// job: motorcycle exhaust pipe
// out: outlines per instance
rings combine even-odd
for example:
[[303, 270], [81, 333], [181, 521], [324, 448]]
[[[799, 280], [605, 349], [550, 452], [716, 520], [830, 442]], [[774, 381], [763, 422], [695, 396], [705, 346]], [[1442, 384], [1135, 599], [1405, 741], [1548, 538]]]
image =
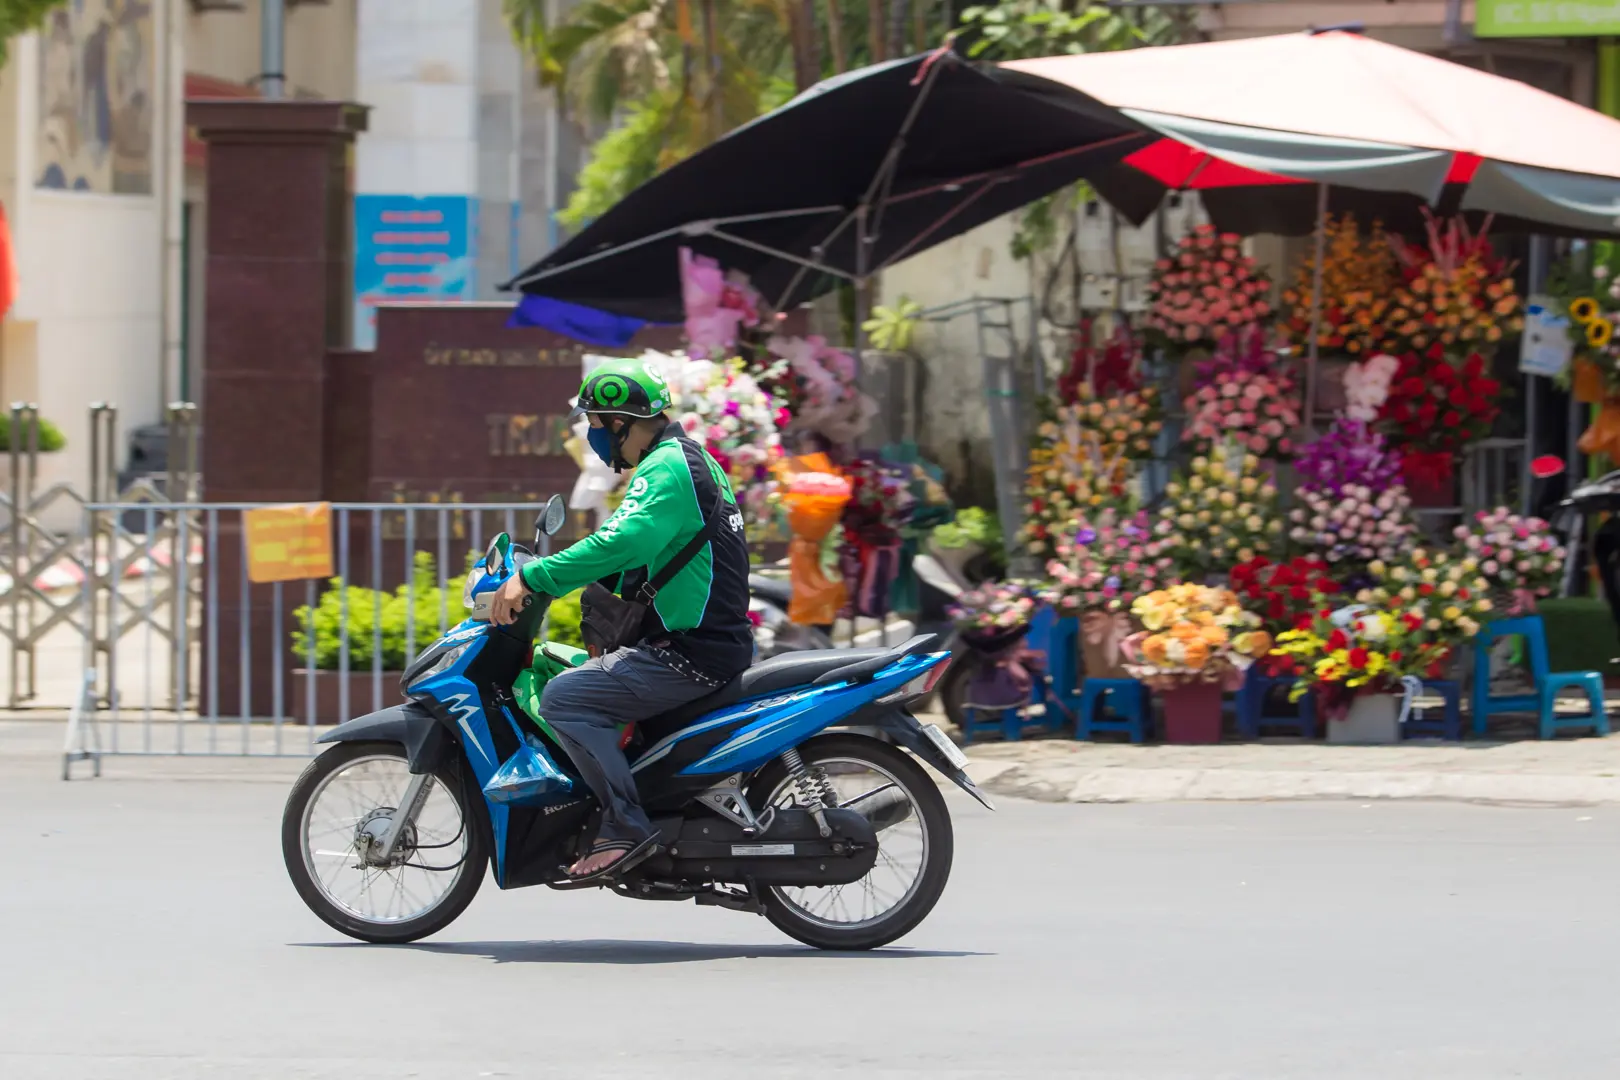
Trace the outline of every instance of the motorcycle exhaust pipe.
[[913, 812], [911, 801], [903, 789], [893, 783], [858, 797], [845, 805], [843, 809], [852, 810], [864, 817], [873, 827], [875, 832], [880, 833], [909, 819]]

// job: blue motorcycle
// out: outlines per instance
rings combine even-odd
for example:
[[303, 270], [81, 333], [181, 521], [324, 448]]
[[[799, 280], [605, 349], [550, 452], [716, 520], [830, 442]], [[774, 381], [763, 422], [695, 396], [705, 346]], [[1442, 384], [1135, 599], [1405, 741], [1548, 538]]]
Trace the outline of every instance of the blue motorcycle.
[[[687, 901], [763, 915], [786, 934], [814, 947], [852, 951], [885, 945], [917, 927], [943, 893], [953, 857], [953, 828], [943, 796], [919, 759], [993, 809], [963, 770], [967, 759], [941, 730], [915, 720], [907, 705], [930, 692], [948, 657], [923, 635], [895, 648], [792, 652], [760, 662], [715, 694], [626, 730], [623, 740], [644, 806], [660, 834], [661, 851], [603, 886], [634, 900]], [[600, 819], [600, 808], [536, 708], [544, 681], [585, 661], [584, 651], [540, 640], [547, 602], [537, 597], [511, 627], [489, 621], [491, 596], [534, 555], [502, 533], [469, 572], [463, 597], [472, 614], [419, 656], [402, 676], [405, 703], [349, 721], [319, 739], [331, 744], [297, 780], [284, 811], [282, 841], [285, 864], [298, 893], [315, 914], [341, 933], [376, 944], [410, 942], [444, 929], [469, 905], [482, 883], [487, 862], [498, 887], [576, 887], [563, 870], [588, 848]], [[554, 497], [537, 525], [535, 546], [561, 528], [567, 508]], [[827, 729], [836, 725], [878, 730], [884, 738]]]

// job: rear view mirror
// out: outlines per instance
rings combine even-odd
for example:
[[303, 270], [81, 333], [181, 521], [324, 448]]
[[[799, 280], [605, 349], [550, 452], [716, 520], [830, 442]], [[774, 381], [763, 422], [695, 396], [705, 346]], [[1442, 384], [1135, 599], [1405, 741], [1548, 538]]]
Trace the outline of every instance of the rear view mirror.
[[567, 504], [561, 495], [553, 495], [546, 504], [541, 514], [536, 521], [537, 542], [541, 536], [553, 536], [560, 532], [566, 522]]

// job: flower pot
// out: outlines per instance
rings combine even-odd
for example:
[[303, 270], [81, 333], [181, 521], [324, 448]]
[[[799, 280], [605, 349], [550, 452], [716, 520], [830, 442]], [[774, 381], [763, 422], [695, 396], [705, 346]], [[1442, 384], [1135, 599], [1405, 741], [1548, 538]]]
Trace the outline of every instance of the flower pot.
[[1222, 688], [1220, 682], [1196, 681], [1181, 684], [1162, 692], [1160, 696], [1163, 702], [1164, 740], [1169, 743], [1194, 744], [1219, 743], [1222, 732]]
[[1327, 742], [1338, 744], [1389, 744], [1401, 741], [1398, 720], [1400, 698], [1391, 694], [1367, 694], [1356, 697], [1343, 718], [1329, 721], [1327, 725]]
[[[381, 708], [399, 704], [404, 700], [399, 688], [402, 672], [382, 671], [380, 703], [374, 699], [374, 674], [371, 670], [342, 672], [327, 670], [310, 671], [301, 668], [294, 670], [287, 688], [286, 710], [300, 723], [310, 724], [310, 682], [314, 683], [314, 704], [313, 723], [317, 725], [338, 724]], [[347, 711], [343, 707], [342, 691], [347, 682]]]

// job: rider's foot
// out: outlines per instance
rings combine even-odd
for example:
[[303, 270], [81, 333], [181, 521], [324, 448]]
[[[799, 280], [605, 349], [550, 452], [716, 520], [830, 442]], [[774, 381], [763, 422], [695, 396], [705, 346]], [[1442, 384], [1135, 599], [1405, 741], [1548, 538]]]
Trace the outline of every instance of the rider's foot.
[[612, 870], [626, 870], [638, 864], [658, 850], [658, 839], [655, 834], [640, 841], [614, 840], [599, 841], [582, 857], [567, 870], [568, 878], [579, 881], [605, 876]]

